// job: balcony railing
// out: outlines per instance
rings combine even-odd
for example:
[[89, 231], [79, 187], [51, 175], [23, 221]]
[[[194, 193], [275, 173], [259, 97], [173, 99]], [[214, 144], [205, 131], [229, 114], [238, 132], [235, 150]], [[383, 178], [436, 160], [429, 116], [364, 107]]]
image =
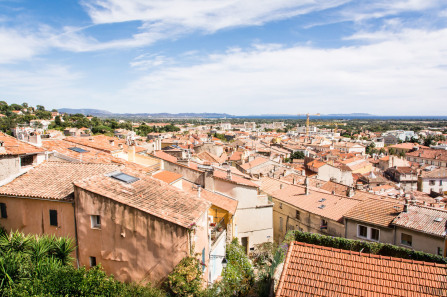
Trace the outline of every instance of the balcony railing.
[[226, 228], [224, 220], [224, 218], [223, 218], [217, 223], [210, 223], [211, 231], [211, 244], [214, 245], [214, 244], [219, 238], [221, 234], [225, 232]]

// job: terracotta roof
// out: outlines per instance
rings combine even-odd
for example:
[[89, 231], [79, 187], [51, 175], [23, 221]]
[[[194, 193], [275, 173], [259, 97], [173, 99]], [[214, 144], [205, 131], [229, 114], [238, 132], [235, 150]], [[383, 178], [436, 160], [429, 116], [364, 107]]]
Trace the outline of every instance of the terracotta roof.
[[[236, 212], [238, 201], [226, 196], [202, 188], [201, 191], [200, 197], [206, 200], [211, 203], [211, 204], [227, 211], [231, 214], [234, 215]], [[182, 180], [183, 190], [193, 195], [197, 196], [198, 194], [197, 186], [189, 181]]]
[[314, 160], [310, 162], [307, 165], [308, 167], [317, 168], [317, 169], [325, 165], [329, 165], [328, 164], [319, 160]]
[[232, 161], [240, 161], [242, 158], [242, 152], [237, 151], [235, 152], [230, 156], [229, 160]]
[[181, 174], [165, 170], [152, 175], [152, 176], [157, 179], [161, 180], [169, 184], [170, 184], [182, 178], [183, 176]]
[[161, 159], [167, 161], [174, 163], [178, 162], [177, 161], [177, 158], [160, 150], [161, 151], [156, 151], [152, 153], [152, 155]]
[[260, 165], [269, 161], [270, 160], [262, 157], [258, 157], [252, 161], [241, 165], [241, 168], [245, 169], [243, 170], [248, 170]]
[[[89, 147], [83, 145], [75, 144], [71, 142], [59, 139], [49, 139], [47, 140], [42, 140], [42, 147], [50, 151], [55, 151], [66, 156], [71, 158], [77, 160], [90, 163], [111, 163], [112, 156], [106, 152]], [[86, 151], [81, 153], [69, 149], [74, 147], [82, 149]]]
[[222, 163], [226, 160], [221, 160], [221, 158], [217, 157], [217, 156], [206, 151], [204, 151], [198, 154], [197, 155], [198, 158], [204, 161], [207, 161], [211, 163]]
[[426, 207], [422, 206], [413, 205], [409, 205], [407, 212], [402, 212], [393, 220], [392, 224], [405, 228], [411, 229], [417, 231], [437, 236], [444, 237], [446, 233], [447, 211], [439, 209]]
[[103, 175], [99, 175], [80, 181], [75, 182], [76, 186], [99, 195], [106, 197], [120, 203], [127, 205], [186, 228], [197, 221], [209, 207], [209, 203], [203, 199], [190, 195], [175, 187], [136, 171], [125, 169], [121, 169], [123, 173], [139, 178], [139, 180], [128, 184], [111, 177]]
[[348, 219], [350, 219], [380, 226], [385, 227], [389, 227], [391, 223], [399, 214], [403, 208], [403, 204], [398, 202], [399, 201], [393, 202], [387, 200], [371, 199], [366, 199], [351, 210], [344, 216]]
[[442, 161], [447, 161], [447, 150], [426, 149], [419, 149], [419, 150], [411, 152], [406, 153], [406, 157], [418, 157], [426, 159], [430, 159]]
[[421, 174], [421, 177], [424, 178], [443, 178], [447, 177], [447, 168], [438, 168], [440, 169], [435, 169], [431, 171], [427, 171], [423, 170]]
[[18, 140], [17, 139], [13, 137], [0, 132], [0, 142], [3, 142], [3, 146], [5, 149], [5, 151], [0, 150], [0, 155], [20, 155], [31, 154], [42, 153], [46, 150], [34, 146], [25, 142]]
[[406, 149], [410, 150], [416, 148], [429, 148], [429, 147], [418, 144], [412, 143], [399, 143], [401, 144], [397, 144], [389, 146], [389, 148], [402, 149]]
[[334, 195], [325, 191], [309, 190], [309, 194], [305, 196], [305, 186], [288, 185], [270, 194], [275, 198], [306, 211], [332, 220], [341, 222], [344, 215], [361, 202], [360, 200], [344, 196]]
[[217, 178], [229, 182], [246, 186], [255, 187], [259, 188], [258, 187], [260, 186], [256, 184], [250, 180], [238, 175], [233, 173], [233, 171], [232, 170], [231, 180], [227, 178], [227, 173], [226, 171], [215, 168], [214, 172], [213, 173], [214, 178]]
[[[63, 140], [78, 144], [79, 144], [99, 150], [104, 151], [109, 153], [117, 151], [124, 150], [118, 146], [118, 143], [122, 143], [124, 145], [125, 140], [120, 140], [116, 138], [103, 135], [95, 135], [97, 136], [81, 137], [67, 137]], [[114, 145], [110, 143], [113, 139]]]
[[21, 197], [41, 198], [63, 200], [71, 200], [72, 198], [68, 197], [73, 191], [73, 182], [88, 177], [117, 170], [120, 166], [108, 164], [74, 163], [63, 162], [46, 162], [30, 170], [4, 186], [0, 187], [0, 194]]
[[286, 258], [283, 271], [279, 282], [276, 297], [307, 296], [415, 296], [447, 296], [447, 265], [369, 254], [314, 245], [298, 242], [291, 242]]

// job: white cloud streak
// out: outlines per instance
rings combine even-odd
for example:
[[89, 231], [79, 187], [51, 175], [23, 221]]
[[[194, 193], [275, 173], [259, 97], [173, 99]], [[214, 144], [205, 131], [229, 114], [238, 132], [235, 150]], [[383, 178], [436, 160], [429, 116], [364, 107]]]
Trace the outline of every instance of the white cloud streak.
[[241, 114], [270, 112], [276, 113], [320, 112], [327, 113], [343, 111], [350, 112], [371, 112], [381, 114], [434, 114], [433, 110], [443, 113], [447, 108], [447, 88], [445, 84], [447, 75], [447, 29], [431, 32], [416, 30], [407, 30], [398, 34], [379, 32], [380, 39], [371, 34], [370, 38], [380, 41], [367, 45], [324, 50], [308, 47], [279, 48], [275, 47], [258, 47], [249, 51], [232, 51], [226, 54], [210, 56], [208, 62], [189, 67], [171, 67], [155, 71], [130, 84], [121, 94], [142, 109], [149, 107], [153, 110], [178, 112], [187, 111], [218, 111]]

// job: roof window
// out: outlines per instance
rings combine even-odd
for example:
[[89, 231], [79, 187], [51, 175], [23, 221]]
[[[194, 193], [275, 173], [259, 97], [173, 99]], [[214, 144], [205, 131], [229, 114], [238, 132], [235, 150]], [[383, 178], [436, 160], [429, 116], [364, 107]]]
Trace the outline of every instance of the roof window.
[[111, 177], [123, 182], [130, 184], [131, 183], [135, 182], [139, 180], [139, 178], [123, 173], [118, 173], [111, 175]]
[[81, 148], [75, 147], [70, 147], [69, 149], [78, 153], [84, 153], [88, 152], [88, 151]]
[[323, 204], [318, 207], [318, 208], [323, 209], [327, 206]]

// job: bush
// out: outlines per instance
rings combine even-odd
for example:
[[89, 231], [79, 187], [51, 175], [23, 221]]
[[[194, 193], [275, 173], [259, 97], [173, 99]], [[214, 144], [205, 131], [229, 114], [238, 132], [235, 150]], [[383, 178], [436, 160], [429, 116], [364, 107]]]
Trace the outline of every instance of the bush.
[[182, 259], [179, 264], [175, 267], [174, 271], [168, 276], [167, 286], [168, 292], [176, 296], [196, 296], [200, 293], [202, 285], [202, 271], [200, 267], [200, 261], [193, 257], [187, 257]]
[[334, 237], [312, 233], [303, 232], [296, 230], [292, 230], [286, 236], [284, 242], [289, 243], [292, 241], [298, 241], [317, 245], [361, 252], [407, 259], [445, 264], [447, 264], [447, 260], [440, 256], [396, 246], [395, 245], [347, 239], [346, 238]]

